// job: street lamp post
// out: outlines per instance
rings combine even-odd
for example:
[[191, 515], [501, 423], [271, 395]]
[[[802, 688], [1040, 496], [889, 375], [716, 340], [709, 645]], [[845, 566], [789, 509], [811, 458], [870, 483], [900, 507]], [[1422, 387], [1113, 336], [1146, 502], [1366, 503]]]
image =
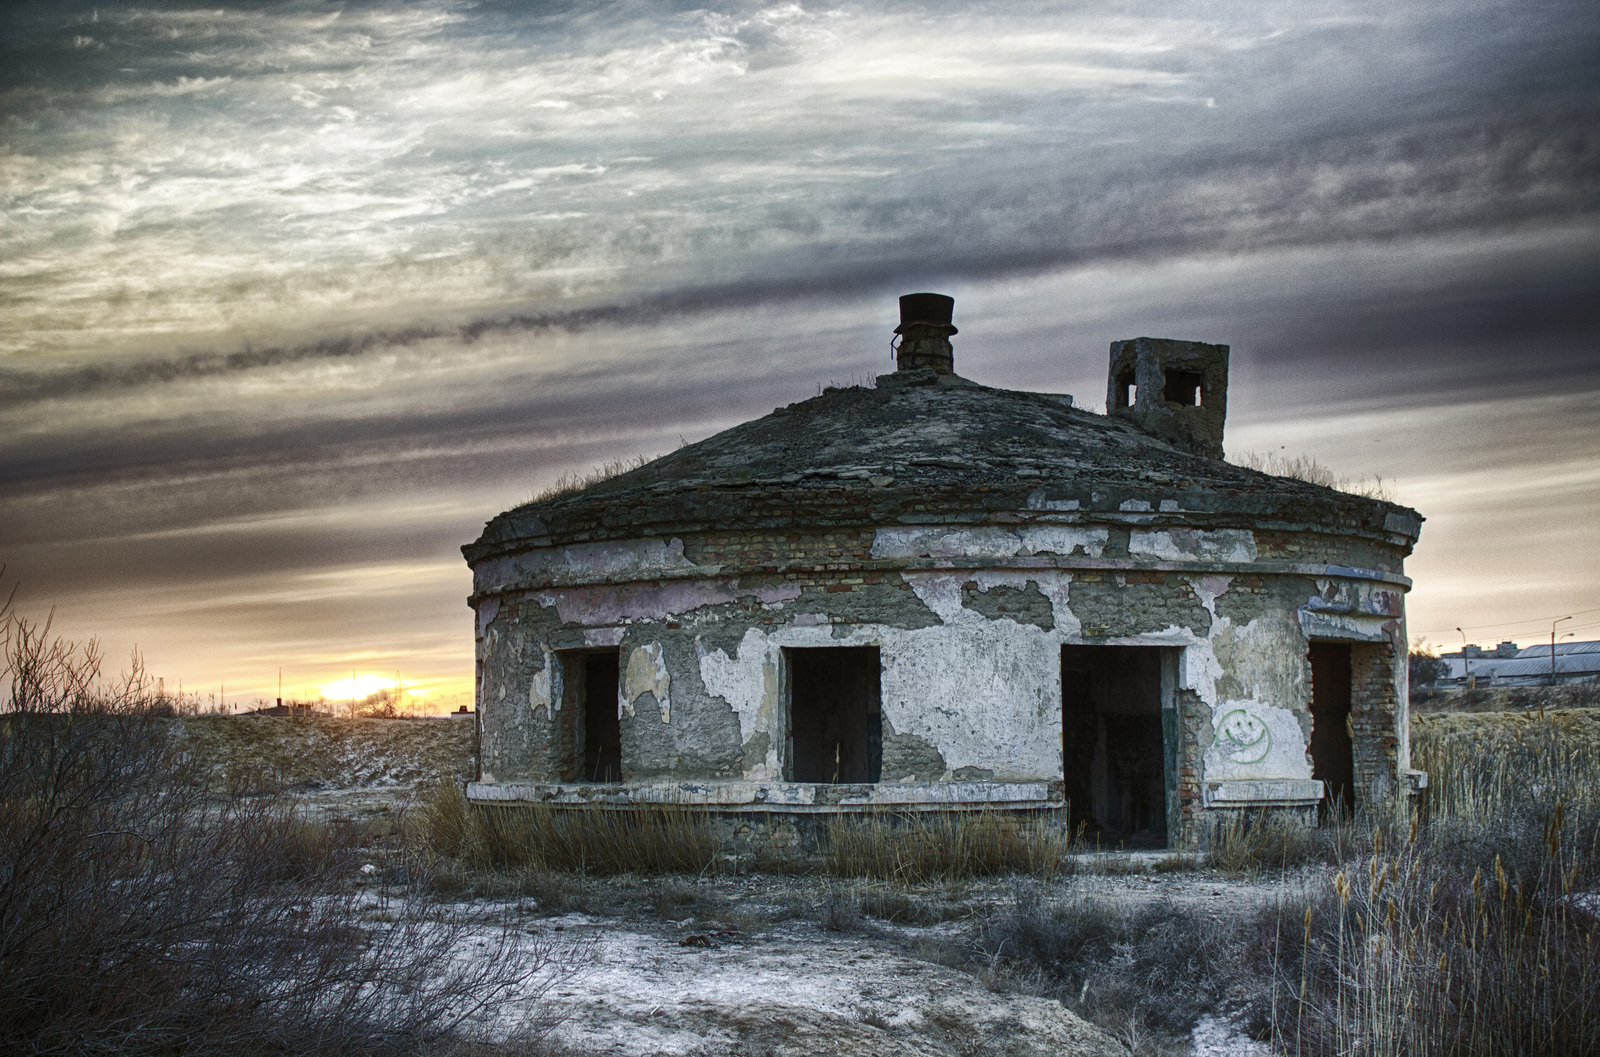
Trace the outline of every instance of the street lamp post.
[[1468, 688], [1472, 688], [1470, 664], [1470, 658], [1467, 654], [1467, 638], [1462, 628], [1458, 626], [1456, 630], [1462, 635], [1463, 643], [1462, 657], [1464, 666], [1464, 681]]
[[1572, 619], [1571, 615], [1553, 621], [1551, 635], [1550, 666], [1550, 684], [1552, 687], [1556, 685], [1556, 636], [1555, 629], [1558, 624]]

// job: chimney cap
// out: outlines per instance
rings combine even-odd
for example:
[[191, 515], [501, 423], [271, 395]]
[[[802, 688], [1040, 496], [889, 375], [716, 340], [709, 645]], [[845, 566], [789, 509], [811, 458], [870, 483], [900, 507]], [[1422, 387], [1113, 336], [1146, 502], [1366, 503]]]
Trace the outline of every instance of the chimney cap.
[[959, 332], [951, 323], [953, 313], [954, 297], [935, 293], [922, 292], [899, 296], [901, 320], [900, 326], [895, 329], [895, 333], [903, 333], [908, 326], [920, 323], [949, 328], [948, 333], [953, 335]]

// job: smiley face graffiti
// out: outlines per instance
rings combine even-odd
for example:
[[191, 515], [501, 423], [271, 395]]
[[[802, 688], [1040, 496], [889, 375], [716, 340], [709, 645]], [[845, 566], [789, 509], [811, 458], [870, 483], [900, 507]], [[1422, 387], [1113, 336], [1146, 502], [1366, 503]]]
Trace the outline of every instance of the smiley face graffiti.
[[1234, 709], [1223, 716], [1219, 724], [1218, 732], [1223, 752], [1231, 762], [1242, 764], [1254, 763], [1264, 759], [1271, 747], [1271, 738], [1267, 725], [1258, 717], [1243, 709]]

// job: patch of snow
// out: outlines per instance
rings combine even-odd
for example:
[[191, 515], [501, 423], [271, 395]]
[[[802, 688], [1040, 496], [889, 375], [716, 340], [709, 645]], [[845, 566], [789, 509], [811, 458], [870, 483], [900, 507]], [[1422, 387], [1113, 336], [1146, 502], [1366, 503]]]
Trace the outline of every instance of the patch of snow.
[[1245, 1035], [1234, 1021], [1208, 1014], [1200, 1018], [1192, 1032], [1192, 1057], [1271, 1057], [1272, 1049], [1268, 1044], [1256, 1042]]

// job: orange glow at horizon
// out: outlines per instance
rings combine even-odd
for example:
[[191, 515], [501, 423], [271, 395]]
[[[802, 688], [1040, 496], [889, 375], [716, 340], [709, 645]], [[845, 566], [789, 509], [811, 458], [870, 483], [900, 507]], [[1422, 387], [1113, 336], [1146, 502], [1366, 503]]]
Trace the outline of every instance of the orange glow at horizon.
[[408, 695], [420, 698], [432, 694], [433, 690], [419, 687], [408, 681], [398, 680], [394, 677], [367, 673], [357, 674], [319, 686], [319, 691], [322, 696], [331, 700], [348, 699], [361, 699], [380, 691], [398, 688]]

